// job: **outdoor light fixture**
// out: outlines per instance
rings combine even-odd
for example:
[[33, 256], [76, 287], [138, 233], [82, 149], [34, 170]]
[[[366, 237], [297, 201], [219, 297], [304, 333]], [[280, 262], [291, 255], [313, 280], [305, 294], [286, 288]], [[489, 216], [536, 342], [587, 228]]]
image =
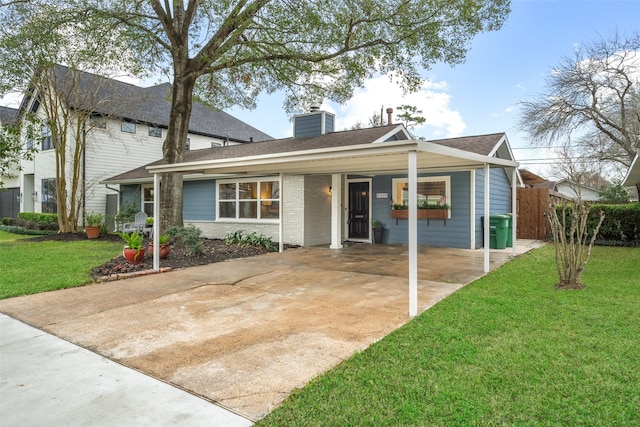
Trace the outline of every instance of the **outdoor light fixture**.
[[20, 193], [17, 196], [17, 202], [20, 203], [22, 199], [23, 195], [24, 194]]

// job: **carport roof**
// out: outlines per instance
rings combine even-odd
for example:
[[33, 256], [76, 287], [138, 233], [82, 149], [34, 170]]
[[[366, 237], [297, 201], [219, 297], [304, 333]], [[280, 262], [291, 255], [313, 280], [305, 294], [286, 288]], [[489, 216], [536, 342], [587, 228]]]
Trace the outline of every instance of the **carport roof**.
[[637, 185], [640, 184], [640, 148], [633, 159], [633, 160], [625, 177], [623, 181], [622, 185], [627, 186]]
[[254, 175], [275, 173], [308, 174], [348, 173], [352, 174], [391, 173], [406, 173], [408, 151], [418, 152], [418, 166], [421, 171], [448, 171], [481, 168], [486, 163], [501, 167], [518, 167], [509, 150], [503, 150], [507, 158], [495, 158], [499, 148], [508, 144], [504, 133], [438, 140], [432, 142], [407, 139], [408, 135], [403, 125], [388, 126], [331, 133], [313, 137], [298, 139], [291, 138], [187, 152], [183, 163], [164, 165], [159, 161], [110, 178], [104, 183], [120, 183], [148, 181], [153, 173], [180, 172], [187, 175], [205, 174], [210, 176], [248, 174]]

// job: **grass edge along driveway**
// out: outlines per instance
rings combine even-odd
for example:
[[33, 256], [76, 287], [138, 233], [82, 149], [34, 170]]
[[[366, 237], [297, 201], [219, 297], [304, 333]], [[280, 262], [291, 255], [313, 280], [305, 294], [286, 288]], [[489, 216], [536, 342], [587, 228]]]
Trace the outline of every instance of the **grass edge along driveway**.
[[32, 242], [22, 236], [0, 231], [0, 299], [84, 285], [91, 282], [89, 274], [91, 269], [120, 254], [122, 247], [122, 243], [88, 240], [67, 242], [51, 241]]
[[595, 247], [583, 277], [586, 289], [575, 291], [560, 291], [553, 288], [557, 278], [552, 245], [548, 245], [518, 258], [457, 292], [374, 345], [313, 381], [303, 389], [293, 394], [278, 408], [260, 422], [258, 426], [283, 425], [427, 425], [440, 426], [463, 425], [640, 425], [640, 282], [637, 277], [640, 254], [639, 248]]

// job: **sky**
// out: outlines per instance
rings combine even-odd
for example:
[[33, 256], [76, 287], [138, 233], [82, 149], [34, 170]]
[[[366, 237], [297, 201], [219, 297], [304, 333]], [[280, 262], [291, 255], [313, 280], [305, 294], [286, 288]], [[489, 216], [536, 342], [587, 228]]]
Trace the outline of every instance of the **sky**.
[[[547, 159], [554, 154], [545, 151], [528, 149], [529, 141], [525, 132], [519, 131], [517, 124], [520, 114], [519, 103], [545, 92], [545, 80], [554, 66], [560, 64], [562, 57], [572, 56], [577, 46], [595, 41], [616, 31], [627, 35], [634, 31], [640, 31], [640, 0], [512, 0], [512, 10], [501, 30], [477, 35], [472, 41], [465, 62], [453, 68], [443, 63], [423, 72], [426, 83], [420, 92], [403, 97], [402, 91], [383, 76], [368, 81], [363, 89], [357, 90], [353, 98], [343, 106], [325, 102], [322, 108], [336, 114], [336, 130], [348, 129], [359, 121], [366, 125], [374, 113], [379, 113], [381, 107], [396, 107], [405, 104], [417, 106], [427, 120], [424, 126], [414, 129], [416, 135], [431, 139], [505, 132], [516, 157], [523, 167], [550, 179], [563, 177], [551, 176], [555, 170], [548, 162], [528, 159]], [[292, 123], [282, 107], [283, 96], [264, 95], [259, 98], [257, 110], [231, 109], [229, 113], [276, 138], [292, 136]]]
[[[479, 34], [472, 40], [465, 62], [454, 67], [444, 64], [438, 64], [422, 73], [426, 81], [421, 91], [405, 96], [385, 75], [367, 81], [364, 88], [356, 90], [353, 98], [343, 105], [324, 103], [321, 108], [336, 114], [336, 130], [349, 129], [358, 122], [367, 125], [371, 116], [389, 107], [397, 111], [398, 106], [406, 104], [418, 107], [426, 121], [425, 125], [414, 129], [414, 134], [429, 139], [443, 138], [505, 132], [518, 160], [523, 167], [550, 179], [559, 179], [549, 161], [531, 159], [547, 159], [554, 155], [547, 151], [530, 149], [526, 133], [517, 128], [520, 112], [519, 103], [544, 93], [545, 79], [564, 56], [572, 56], [577, 46], [606, 37], [615, 31], [625, 36], [640, 29], [640, 0], [512, 0], [511, 12], [502, 28], [497, 31]], [[275, 138], [291, 137], [293, 124], [283, 108], [283, 93], [263, 94], [258, 100], [258, 107], [254, 110], [232, 109], [227, 112]], [[0, 100], [0, 105], [8, 105], [11, 99]]]

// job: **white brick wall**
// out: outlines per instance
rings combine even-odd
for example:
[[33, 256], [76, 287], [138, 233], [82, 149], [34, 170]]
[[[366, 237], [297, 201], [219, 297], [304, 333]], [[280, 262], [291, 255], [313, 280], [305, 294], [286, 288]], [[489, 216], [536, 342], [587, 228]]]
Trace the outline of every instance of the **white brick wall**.
[[307, 246], [330, 244], [331, 240], [331, 197], [327, 189], [331, 186], [331, 176], [305, 176], [304, 197], [305, 202], [304, 229], [304, 245]]

